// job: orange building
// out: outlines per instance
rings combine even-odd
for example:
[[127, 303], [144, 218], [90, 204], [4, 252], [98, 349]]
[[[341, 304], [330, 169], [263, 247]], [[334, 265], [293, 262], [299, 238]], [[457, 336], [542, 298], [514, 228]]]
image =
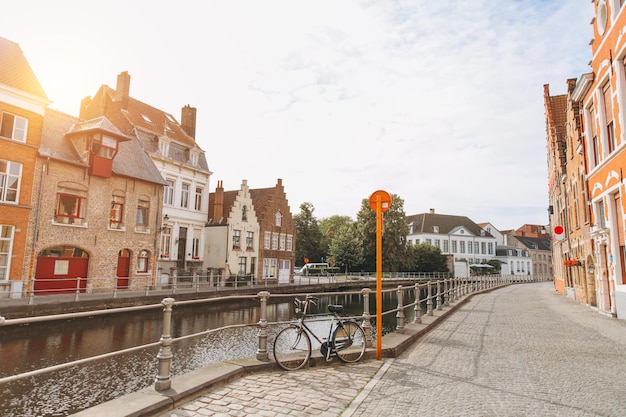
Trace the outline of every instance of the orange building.
[[23, 285], [23, 279], [31, 275], [31, 265], [26, 259], [31, 250], [28, 243], [29, 221], [32, 205], [34, 177], [32, 168], [35, 164], [41, 139], [44, 114], [50, 102], [17, 43], [0, 37], [0, 294], [20, 297]]
[[626, 168], [626, 133], [624, 129], [626, 120], [626, 85], [626, 37], [623, 29], [626, 25], [626, 7], [622, 1], [608, 0], [595, 0], [596, 17], [592, 20], [594, 36], [591, 42], [592, 59], [591, 63], [592, 73], [583, 75], [575, 89], [573, 99], [582, 103], [582, 120], [581, 139], [584, 149], [586, 169], [586, 184], [590, 210], [589, 231], [593, 255], [584, 260], [589, 274], [593, 274], [598, 308], [600, 312], [619, 317], [626, 317], [626, 274], [624, 205], [624, 172]]

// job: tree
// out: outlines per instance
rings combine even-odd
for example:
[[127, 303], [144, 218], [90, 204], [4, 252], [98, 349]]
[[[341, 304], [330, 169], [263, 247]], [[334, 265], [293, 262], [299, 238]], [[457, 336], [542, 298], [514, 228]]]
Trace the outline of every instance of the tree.
[[329, 248], [333, 239], [336, 235], [337, 231], [344, 226], [354, 224], [353, 220], [348, 216], [333, 215], [333, 216], [326, 218], [321, 219], [319, 222], [319, 227], [322, 238], [321, 237], [320, 247], [321, 253], [330, 256], [329, 252]]
[[330, 242], [328, 255], [330, 259], [334, 259], [334, 265], [344, 269], [346, 273], [350, 271], [353, 266], [362, 264], [363, 258], [362, 242], [359, 235], [356, 225], [351, 223], [341, 225], [334, 231], [332, 240]]
[[[408, 255], [406, 238], [409, 231], [403, 206], [404, 202], [399, 196], [393, 194], [391, 207], [387, 211], [383, 213], [383, 238], [382, 242], [383, 248], [382, 258], [383, 262], [383, 270], [388, 271], [398, 271], [403, 269]], [[376, 213], [370, 208], [369, 199], [363, 199], [361, 208], [357, 215], [357, 222], [359, 234], [362, 242], [364, 261], [362, 265], [364, 270], [373, 271], [376, 269]]]
[[410, 264], [409, 268], [413, 271], [420, 272], [449, 272], [445, 256], [443, 255], [438, 247], [430, 245], [426, 243], [415, 245], [408, 248], [409, 255], [408, 258]]
[[322, 237], [319, 227], [318, 221], [314, 216], [314, 207], [311, 203], [305, 202], [300, 205], [300, 212], [294, 216], [294, 221], [296, 228], [296, 243], [295, 264], [304, 264], [304, 259], [307, 258], [312, 262], [316, 262], [321, 261], [323, 254], [321, 250], [320, 244]]

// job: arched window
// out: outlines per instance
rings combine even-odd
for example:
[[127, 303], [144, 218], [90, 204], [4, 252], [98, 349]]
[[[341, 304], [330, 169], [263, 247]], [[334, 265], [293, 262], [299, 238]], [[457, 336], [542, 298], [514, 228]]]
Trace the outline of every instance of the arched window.
[[141, 250], [138, 252], [137, 265], [137, 272], [140, 273], [147, 273], [149, 269], [149, 252], [146, 250]]

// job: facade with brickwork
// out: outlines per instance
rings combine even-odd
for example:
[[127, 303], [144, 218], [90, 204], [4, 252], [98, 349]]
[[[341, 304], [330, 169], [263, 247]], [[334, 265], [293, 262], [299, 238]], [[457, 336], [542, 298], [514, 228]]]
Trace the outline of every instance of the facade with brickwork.
[[556, 286], [559, 291], [597, 309], [602, 313], [626, 319], [626, 244], [624, 169], [626, 165], [626, 133], [624, 129], [626, 118], [626, 42], [622, 31], [626, 24], [626, 7], [621, 0], [595, 0], [594, 4], [595, 16], [592, 20], [593, 36], [591, 43], [591, 72], [584, 74], [577, 80], [568, 80], [568, 93], [561, 96], [550, 96], [548, 86], [544, 86], [550, 186], [551, 227], [562, 226], [565, 232], [560, 236], [555, 235], [553, 253]]
[[293, 281], [293, 269], [295, 265], [296, 231], [295, 225], [283, 185], [282, 179], [278, 179], [276, 186], [268, 188], [250, 189], [250, 193], [259, 224], [259, 253], [257, 277], [259, 282], [272, 282], [287, 283]]
[[34, 173], [32, 167], [34, 166], [40, 144], [45, 110], [50, 102], [31, 68], [18, 44], [0, 37], [0, 279], [1, 293], [18, 297], [28, 284], [28, 279], [32, 274], [32, 265], [29, 261], [32, 250], [32, 239], [28, 239], [30, 214], [33, 208], [32, 201], [36, 193]]
[[42, 141], [34, 171], [40, 193], [35, 202], [31, 218], [31, 229], [35, 231], [36, 265], [34, 288], [35, 294], [46, 294], [76, 291], [111, 291], [123, 289], [142, 290], [154, 284], [155, 263], [154, 258], [157, 242], [158, 216], [164, 182], [151, 160], [146, 156], [136, 138], [125, 135], [104, 117], [83, 121], [54, 110], [46, 110]]

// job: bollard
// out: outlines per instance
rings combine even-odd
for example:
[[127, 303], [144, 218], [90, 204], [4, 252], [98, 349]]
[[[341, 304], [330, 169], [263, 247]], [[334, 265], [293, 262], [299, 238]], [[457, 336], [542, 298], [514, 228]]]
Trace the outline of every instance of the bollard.
[[415, 297], [414, 318], [414, 323], [420, 323], [422, 322], [421, 317], [421, 310], [420, 287], [419, 283], [415, 283], [414, 287], [415, 289]]
[[432, 285], [431, 281], [428, 281], [427, 286], [428, 284], [427, 290], [428, 288], [427, 295], [427, 313], [428, 317], [433, 315], [433, 310], [432, 291]]
[[171, 323], [172, 307], [175, 301], [173, 298], [164, 298], [161, 303], [164, 307], [163, 322], [163, 331], [162, 336], [160, 339], [161, 346], [158, 355], [157, 353], [158, 367], [158, 372], [155, 381], [155, 391], [164, 391], [171, 388], [171, 380], [170, 376], [171, 361], [173, 357], [171, 349], [172, 340], [171, 335]]
[[403, 287], [399, 284], [397, 291], [397, 297], [398, 303], [397, 308], [398, 310], [396, 316], [397, 320], [396, 333], [404, 333], [405, 318], [403, 300]]
[[267, 345], [268, 334], [267, 329], [268, 325], [266, 317], [267, 317], [267, 301], [271, 294], [267, 291], [262, 291], [257, 294], [259, 295], [261, 304], [260, 309], [260, 319], [258, 323], [259, 328], [258, 335], [258, 348], [256, 354], [256, 358], [261, 361], [268, 361], [269, 359]]
[[362, 316], [363, 318], [362, 327], [365, 333], [366, 337], [366, 347], [372, 347], [373, 343], [372, 336], [372, 332], [371, 317], [369, 309], [369, 295], [372, 289], [368, 288], [363, 288], [361, 291], [363, 298], [363, 312]]

